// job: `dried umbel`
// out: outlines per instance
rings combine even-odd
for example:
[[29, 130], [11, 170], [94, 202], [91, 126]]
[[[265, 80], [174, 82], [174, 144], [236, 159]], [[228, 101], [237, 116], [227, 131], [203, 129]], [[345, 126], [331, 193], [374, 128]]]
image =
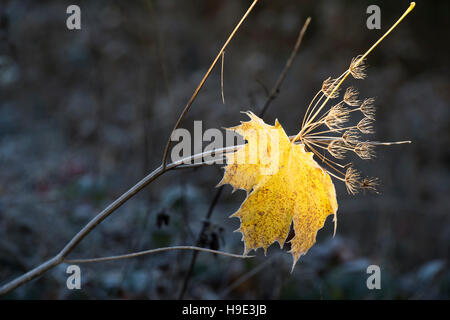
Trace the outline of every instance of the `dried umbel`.
[[367, 75], [366, 76], [366, 71], [367, 67], [364, 60], [365, 58], [361, 56], [359, 56], [352, 59], [350, 66], [348, 70], [351, 75], [356, 79], [365, 79]]
[[330, 77], [323, 82], [321, 92], [328, 98], [333, 99], [338, 97], [340, 89], [337, 87], [338, 81], [338, 79], [333, 79]]
[[338, 104], [332, 107], [326, 116], [324, 120], [325, 123], [328, 128], [333, 129], [331, 128], [335, 128], [337, 129], [342, 127], [342, 125], [349, 121], [350, 117], [349, 110], [342, 104], [344, 103], [338, 103]]
[[364, 115], [366, 117], [370, 119], [375, 120], [375, 109], [374, 105], [375, 99], [373, 98], [366, 98], [368, 99], [364, 99], [364, 100], [360, 106], [359, 109]]
[[327, 150], [334, 158], [339, 159], [345, 159], [346, 154], [347, 152], [347, 148], [345, 147], [345, 143], [342, 141], [336, 140], [332, 140], [328, 145]]
[[360, 104], [360, 100], [357, 99], [358, 95], [358, 92], [356, 88], [352, 87], [348, 87], [344, 95], [343, 101], [348, 105], [351, 106], [359, 106]]
[[344, 144], [350, 147], [352, 147], [360, 142], [360, 136], [359, 131], [355, 128], [357, 127], [349, 127], [342, 135], [341, 137]]
[[[349, 153], [353, 153], [363, 160], [371, 159], [375, 157], [374, 147], [378, 145], [387, 145], [409, 143], [411, 141], [387, 142], [379, 142], [367, 140], [364, 136], [374, 134], [375, 111], [374, 98], [364, 98], [362, 101], [358, 98], [359, 94], [357, 89], [353, 87], [348, 87], [338, 103], [329, 106], [330, 100], [337, 99], [341, 96], [340, 92], [342, 84], [348, 76], [358, 79], [365, 79], [367, 70], [366, 59], [368, 55], [398, 24], [414, 7], [414, 2], [403, 15], [367, 52], [352, 59], [348, 68], [343, 74], [336, 78], [329, 77], [323, 83], [321, 88], [310, 103], [305, 114], [300, 132], [292, 139], [292, 143], [301, 143], [318, 157], [323, 168], [333, 177], [345, 183], [347, 190], [350, 194], [357, 194], [360, 190], [377, 192], [378, 178], [362, 178], [360, 173], [354, 168], [352, 163], [341, 163], [337, 160], [344, 160]], [[348, 124], [351, 120], [355, 120], [355, 125]]]
[[373, 134], [374, 132], [373, 124], [374, 120], [366, 117], [362, 119], [361, 119], [356, 126], [359, 131], [364, 134]]

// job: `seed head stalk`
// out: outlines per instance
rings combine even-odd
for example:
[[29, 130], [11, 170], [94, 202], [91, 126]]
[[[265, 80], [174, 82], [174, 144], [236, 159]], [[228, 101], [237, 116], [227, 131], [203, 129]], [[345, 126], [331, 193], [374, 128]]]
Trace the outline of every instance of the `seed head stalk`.
[[[355, 169], [351, 163], [341, 164], [329, 158], [325, 155], [327, 151], [334, 159], [344, 159], [347, 153], [352, 152], [364, 160], [370, 159], [375, 156], [374, 147], [378, 145], [389, 145], [410, 143], [410, 141], [387, 142], [363, 141], [360, 135], [373, 134], [374, 130], [372, 125], [375, 120], [374, 98], [367, 98], [362, 101], [358, 99], [358, 91], [353, 87], [347, 88], [341, 101], [323, 112], [329, 101], [340, 96], [340, 88], [350, 74], [356, 79], [364, 79], [366, 75], [365, 71], [366, 67], [365, 62], [366, 58], [397, 26], [416, 6], [413, 1], [403, 14], [389, 29], [386, 33], [382, 36], [362, 55], [353, 58], [347, 70], [335, 79], [329, 78], [324, 81], [321, 88], [315, 95], [308, 106], [299, 133], [290, 141], [295, 144], [297, 140], [311, 151], [332, 171], [325, 169], [332, 177], [344, 182], [349, 193], [356, 194], [359, 190], [376, 192], [376, 188], [379, 179], [364, 177]], [[355, 125], [345, 125], [353, 114], [358, 111], [364, 117]], [[328, 128], [320, 131], [315, 130], [323, 126]]]

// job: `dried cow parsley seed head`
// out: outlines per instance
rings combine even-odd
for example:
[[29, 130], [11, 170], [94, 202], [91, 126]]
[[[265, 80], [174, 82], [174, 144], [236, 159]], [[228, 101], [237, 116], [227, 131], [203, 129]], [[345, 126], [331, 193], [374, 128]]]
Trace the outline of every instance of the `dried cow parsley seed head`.
[[347, 151], [348, 151], [343, 142], [339, 140], [334, 140], [330, 142], [327, 149], [330, 154], [335, 158], [338, 159], [344, 159]]
[[372, 144], [364, 142], [360, 142], [362, 143], [358, 143], [354, 149], [354, 152], [362, 159], [366, 160], [371, 159], [375, 156], [374, 147]]
[[348, 130], [343, 133], [342, 138], [345, 144], [349, 146], [355, 145], [355, 144], [359, 143], [360, 136], [359, 135], [357, 130], [353, 128], [352, 128]]
[[[345, 183], [349, 193], [354, 194], [360, 189], [374, 191], [377, 184], [376, 178], [367, 178], [361, 179], [360, 174], [349, 164], [344, 164], [337, 160], [345, 159], [347, 152], [353, 153], [365, 160], [375, 157], [374, 147], [378, 145], [388, 145], [410, 143], [410, 141], [387, 142], [361, 141], [361, 135], [374, 133], [373, 123], [375, 118], [374, 98], [358, 99], [358, 90], [352, 86], [346, 89], [339, 103], [331, 103], [331, 99], [340, 98], [340, 90], [345, 80], [351, 76], [356, 79], [365, 79], [367, 67], [365, 63], [368, 55], [395, 27], [414, 6], [413, 2], [410, 7], [400, 19], [372, 46], [363, 54], [352, 59], [348, 68], [339, 76], [335, 78], [328, 77], [323, 83], [321, 88], [316, 94], [306, 109], [301, 128], [297, 135], [291, 139], [292, 143], [299, 141], [304, 145], [305, 149], [313, 153], [320, 161], [322, 168], [332, 177]], [[358, 122], [350, 123], [352, 115], [357, 113], [365, 116]]]
[[324, 121], [328, 128], [332, 129], [335, 128], [340, 128], [342, 124], [346, 123], [350, 118], [349, 111], [346, 107], [342, 105], [342, 102], [341, 102], [332, 107], [325, 118]]
[[379, 185], [379, 179], [377, 178], [372, 177], [370, 178], [367, 177], [361, 180], [361, 188], [364, 192], [366, 191], [370, 191], [375, 193], [379, 193], [377, 189]]

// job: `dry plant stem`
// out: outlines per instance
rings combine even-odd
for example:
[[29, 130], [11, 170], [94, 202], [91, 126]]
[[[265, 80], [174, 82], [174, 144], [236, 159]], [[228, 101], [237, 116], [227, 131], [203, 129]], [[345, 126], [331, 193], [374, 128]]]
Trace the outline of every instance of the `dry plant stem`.
[[163, 156], [162, 163], [162, 167], [164, 168], [166, 167], [168, 154], [170, 147], [172, 141], [171, 140], [172, 133], [178, 128], [185, 116], [191, 107], [199, 92], [202, 88], [205, 82], [213, 69], [222, 55], [224, 51], [240, 27], [244, 21], [250, 13], [259, 0], [254, 0], [246, 12], [236, 26], [224, 44], [216, 57], [213, 61], [206, 73], [202, 79], [182, 112], [177, 121], [173, 129], [172, 130], [168, 140], [166, 144]]
[[89, 263], [98, 262], [113, 261], [132, 258], [138, 257], [146, 255], [151, 254], [176, 250], [189, 250], [200, 251], [217, 254], [230, 257], [239, 258], [251, 258], [255, 256], [247, 256], [229, 253], [200, 247], [192, 246], [172, 246], [174, 247], [169, 247], [153, 249], [142, 251], [121, 255], [105, 257], [98, 258], [84, 259], [76, 259], [64, 260], [63, 263], [74, 264]]
[[[340, 81], [335, 85], [333, 85], [334, 88], [321, 105], [310, 118], [306, 122], [297, 136], [294, 140], [294, 142], [305, 133], [307, 133], [309, 125], [310, 125], [320, 112], [325, 106], [329, 100], [332, 95], [339, 89], [342, 83], [343, 83], [350, 73], [350, 68], [344, 72], [344, 74], [339, 77]], [[371, 46], [356, 62], [354, 65], [354, 69], [361, 64], [364, 60], [383, 39], [387, 37], [406, 16], [411, 12], [415, 5], [413, 1], [408, 8], [400, 18], [392, 25], [390, 29]]]
[[[210, 218], [214, 209], [214, 208], [218, 201], [221, 195], [224, 186], [220, 186], [217, 191], [210, 205], [205, 218], [205, 222], [202, 224], [202, 228], [199, 234], [196, 242], [196, 246], [200, 246], [202, 237], [206, 230], [208, 225], [207, 222]], [[182, 299], [187, 289], [189, 282], [191, 276], [193, 271], [199, 251], [194, 251], [191, 259], [188, 271], [184, 279], [181, 291], [180, 292], [178, 298], [180, 300]]]
[[[311, 17], [308, 17], [305, 22], [298, 35], [297, 39], [293, 49], [282, 71], [270, 93], [267, 98], [264, 105], [258, 116], [262, 118], [267, 111], [271, 103], [277, 96], [280, 90], [280, 88], [285, 79], [287, 74], [293, 63], [297, 54], [303, 39], [305, 33], [311, 21]], [[192, 255], [191, 261], [189, 267], [183, 282], [182, 288], [178, 297], [179, 300], [184, 299], [183, 298], [188, 286], [190, 277], [191, 277], [199, 251], [194, 251]], [[216, 205], [220, 197], [223, 190], [224, 186], [220, 186], [217, 191], [211, 203], [207, 213], [205, 220], [207, 221], [209, 220]], [[206, 224], [204, 223], [199, 235], [196, 243], [197, 247], [200, 243], [200, 239], [206, 230]]]
[[57, 255], [37, 267], [8, 283], [0, 287], [0, 295], [6, 294], [25, 283], [34, 279], [49, 270], [63, 262], [65, 258], [95, 227], [126, 202], [146, 186], [164, 173], [181, 165], [184, 163], [193, 161], [214, 154], [224, 154], [235, 151], [242, 146], [238, 145], [209, 151], [179, 160], [168, 165], [164, 168], [160, 166], [144, 178], [113, 202], [86, 224], [86, 226], [77, 233]]

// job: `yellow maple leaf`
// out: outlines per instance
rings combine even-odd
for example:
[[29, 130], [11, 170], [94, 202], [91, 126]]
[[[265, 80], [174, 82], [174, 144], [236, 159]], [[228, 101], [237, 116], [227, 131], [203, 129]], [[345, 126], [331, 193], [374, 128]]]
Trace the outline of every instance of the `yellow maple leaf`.
[[292, 271], [300, 256], [306, 253], [315, 242], [317, 231], [322, 228], [327, 217], [333, 213], [336, 226], [337, 199], [334, 186], [329, 175], [313, 159], [313, 153], [306, 152], [303, 144], [293, 144], [277, 120], [273, 126], [267, 124], [253, 113], [248, 112], [251, 121], [243, 122], [238, 126], [228, 129], [234, 131], [243, 136], [249, 142], [236, 152], [227, 155], [227, 164], [224, 176], [219, 185], [226, 184], [232, 185], [234, 189], [243, 189], [247, 191], [247, 197], [237, 212], [230, 217], [240, 217], [241, 225], [238, 230], [242, 233], [245, 245], [244, 254], [261, 247], [266, 251], [269, 246], [276, 241], [283, 247], [292, 223], [295, 233], [294, 238], [290, 241], [293, 260]]
[[[332, 106], [328, 106], [331, 101], [341, 96], [339, 92], [345, 79], [351, 75], [354, 79], [365, 79], [365, 58], [413, 9], [416, 3], [412, 2], [406, 11], [383, 36], [362, 55], [353, 58], [347, 70], [339, 77], [326, 79], [308, 106], [300, 130], [296, 136], [290, 140], [277, 120], [274, 126], [269, 125], [251, 112], [246, 113], [251, 120], [229, 129], [235, 131], [246, 139], [248, 143], [237, 151], [226, 155], [227, 163], [224, 176], [219, 185], [230, 184], [234, 189], [243, 189], [247, 191], [247, 197], [237, 212], [230, 217], [239, 217], [241, 221], [240, 231], [245, 245], [244, 254], [262, 247], [266, 253], [268, 247], [276, 241], [283, 247], [292, 225], [296, 235], [290, 240], [293, 259], [293, 269], [300, 256], [306, 253], [315, 243], [317, 233], [323, 226], [328, 216], [333, 213], [336, 233], [337, 215], [337, 206], [336, 193], [330, 175], [340, 181], [344, 182], [349, 193], [356, 194], [359, 190], [376, 191], [377, 179], [368, 177], [362, 178], [359, 172], [355, 170], [352, 163], [342, 164], [337, 160], [343, 160], [348, 152], [353, 152], [364, 160], [372, 158], [374, 154], [373, 147], [379, 145], [388, 145], [410, 143], [412, 141], [381, 142], [362, 140], [360, 135], [373, 134], [372, 124], [375, 119], [374, 98], [369, 98], [362, 101], [358, 99], [358, 91], [352, 87], [347, 88], [341, 100]], [[355, 113], [364, 116], [356, 125], [349, 125], [350, 115]], [[323, 168], [312, 158], [315, 154], [321, 161]], [[327, 153], [337, 161], [330, 159]]]

